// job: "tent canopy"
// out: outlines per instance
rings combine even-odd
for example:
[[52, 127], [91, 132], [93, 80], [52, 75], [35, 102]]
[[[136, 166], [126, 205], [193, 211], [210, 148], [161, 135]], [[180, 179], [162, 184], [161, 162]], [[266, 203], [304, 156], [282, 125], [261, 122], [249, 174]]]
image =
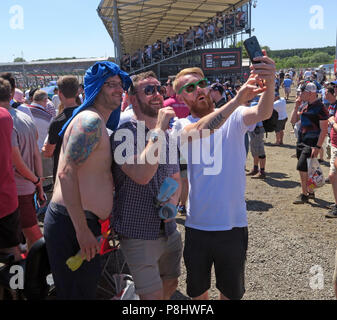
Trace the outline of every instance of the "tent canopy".
[[116, 44], [120, 43], [122, 52], [132, 54], [132, 53], [148, 44], [152, 44], [158, 40], [163, 40], [167, 37], [171, 37], [184, 32], [190, 28], [205, 22], [220, 12], [230, 11], [239, 8], [250, 0], [247, 0], [178, 0], [102, 0], [97, 10], [99, 15], [111, 37]]

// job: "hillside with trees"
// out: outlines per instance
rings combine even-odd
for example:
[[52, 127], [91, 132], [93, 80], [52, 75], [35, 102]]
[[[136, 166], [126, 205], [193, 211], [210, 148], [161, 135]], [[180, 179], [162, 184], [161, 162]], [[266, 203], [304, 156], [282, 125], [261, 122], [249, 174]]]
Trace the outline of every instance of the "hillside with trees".
[[[277, 69], [300, 68], [313, 67], [317, 67], [323, 64], [333, 64], [335, 57], [335, 52], [336, 48], [332, 46], [322, 48], [300, 49], [274, 50], [272, 50], [267, 46], [261, 47], [267, 51], [268, 56], [275, 60]], [[248, 58], [245, 48], [243, 46], [242, 42], [238, 42], [238, 47], [242, 46], [243, 52], [243, 58]]]

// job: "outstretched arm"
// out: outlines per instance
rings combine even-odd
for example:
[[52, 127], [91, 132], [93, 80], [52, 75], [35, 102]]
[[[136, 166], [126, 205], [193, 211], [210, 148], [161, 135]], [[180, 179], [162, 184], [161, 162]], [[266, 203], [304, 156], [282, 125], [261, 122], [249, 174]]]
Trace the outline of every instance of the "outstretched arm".
[[260, 99], [258, 104], [255, 106], [244, 110], [243, 118], [246, 126], [250, 126], [267, 119], [271, 117], [273, 110], [274, 105], [275, 89], [275, 74], [276, 70], [275, 63], [273, 60], [266, 56], [262, 57], [255, 58], [256, 61], [260, 61], [261, 63], [251, 65], [252, 74], [256, 75], [263, 83], [265, 90]]

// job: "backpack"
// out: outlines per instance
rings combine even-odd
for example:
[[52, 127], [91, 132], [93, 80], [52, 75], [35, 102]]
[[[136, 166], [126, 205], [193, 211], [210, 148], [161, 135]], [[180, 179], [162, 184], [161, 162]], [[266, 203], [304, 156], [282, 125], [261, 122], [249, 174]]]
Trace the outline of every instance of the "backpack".
[[263, 122], [263, 126], [266, 133], [270, 132], [274, 132], [277, 126], [278, 117], [278, 113], [274, 108], [273, 111], [272, 116], [268, 119], [264, 121]]

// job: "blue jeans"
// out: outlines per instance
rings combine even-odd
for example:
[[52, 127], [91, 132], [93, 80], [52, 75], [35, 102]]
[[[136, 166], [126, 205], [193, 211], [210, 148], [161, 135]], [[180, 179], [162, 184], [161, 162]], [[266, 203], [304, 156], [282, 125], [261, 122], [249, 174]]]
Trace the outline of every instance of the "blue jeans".
[[[50, 203], [47, 210], [44, 222], [44, 235], [47, 247], [48, 255], [55, 285], [58, 299], [67, 300], [88, 300], [95, 299], [96, 295], [96, 290], [101, 271], [100, 255], [96, 255], [90, 262], [84, 261], [80, 268], [75, 271], [71, 271], [66, 264], [66, 260], [70, 257], [76, 255], [80, 248], [76, 237], [76, 233], [72, 222], [65, 207], [54, 203]], [[97, 217], [93, 214], [89, 212], [85, 212], [87, 219], [88, 226], [96, 237], [101, 234], [101, 227]]]

